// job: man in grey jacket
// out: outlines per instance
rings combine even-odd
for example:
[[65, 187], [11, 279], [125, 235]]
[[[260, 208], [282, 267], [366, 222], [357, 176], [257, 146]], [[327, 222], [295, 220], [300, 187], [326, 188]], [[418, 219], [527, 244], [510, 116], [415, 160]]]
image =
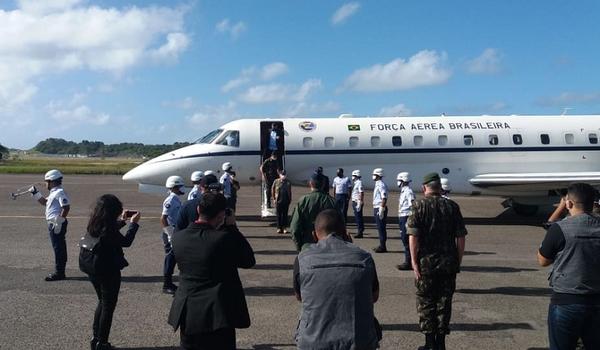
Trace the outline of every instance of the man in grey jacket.
[[548, 326], [550, 350], [566, 350], [575, 349], [578, 338], [582, 339], [585, 349], [600, 349], [600, 279], [600, 217], [592, 214], [595, 197], [595, 190], [590, 184], [576, 183], [569, 186], [564, 202], [570, 216], [551, 225], [537, 253], [539, 265], [544, 266], [552, 265], [549, 281], [553, 291], [548, 312]]
[[302, 310], [296, 336], [298, 349], [329, 349], [333, 350], [350, 349], [372, 350], [377, 348], [380, 335], [374, 315], [373, 306], [379, 296], [379, 285], [374, 261], [369, 253], [352, 244], [350, 236], [346, 233], [344, 220], [336, 209], [327, 209], [318, 215], [315, 222], [315, 239], [319, 242], [309, 246], [298, 255], [294, 265], [294, 286], [296, 297], [302, 304]]

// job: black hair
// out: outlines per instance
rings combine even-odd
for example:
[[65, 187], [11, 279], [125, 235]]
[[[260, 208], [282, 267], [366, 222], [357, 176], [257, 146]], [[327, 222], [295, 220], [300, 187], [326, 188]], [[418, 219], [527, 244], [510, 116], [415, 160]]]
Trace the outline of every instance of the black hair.
[[109, 232], [115, 231], [119, 229], [118, 221], [117, 220], [119, 216], [123, 211], [123, 207], [121, 202], [115, 195], [109, 194], [104, 194], [97, 199], [89, 220], [87, 227], [87, 232], [94, 237], [99, 237]]
[[315, 228], [315, 232], [325, 232], [328, 234], [333, 234], [331, 233], [342, 235], [345, 231], [345, 224], [343, 219], [339, 211], [335, 209], [327, 209], [320, 212], [316, 217], [314, 226]]
[[214, 183], [218, 183], [218, 181], [217, 177], [213, 174], [208, 174], [203, 177], [200, 184], [201, 187], [208, 188], [210, 184]]
[[198, 210], [199, 216], [205, 219], [209, 220], [215, 218], [220, 212], [225, 210], [227, 202], [223, 194], [213, 192], [209, 192], [202, 195], [198, 204]]
[[596, 190], [590, 185], [586, 183], [572, 183], [568, 188], [568, 194], [569, 199], [576, 203], [581, 205], [586, 212], [592, 211], [595, 198], [596, 198]]

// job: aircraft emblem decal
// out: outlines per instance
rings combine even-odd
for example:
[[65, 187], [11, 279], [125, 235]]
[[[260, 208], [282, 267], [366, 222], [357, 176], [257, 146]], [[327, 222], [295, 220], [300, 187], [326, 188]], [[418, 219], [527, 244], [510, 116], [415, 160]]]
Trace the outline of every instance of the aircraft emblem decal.
[[308, 132], [308, 131], [312, 131], [316, 129], [316, 124], [310, 121], [302, 121], [304, 122], [300, 122], [299, 125], [300, 129], [301, 129]]
[[360, 131], [360, 125], [348, 125], [348, 131]]

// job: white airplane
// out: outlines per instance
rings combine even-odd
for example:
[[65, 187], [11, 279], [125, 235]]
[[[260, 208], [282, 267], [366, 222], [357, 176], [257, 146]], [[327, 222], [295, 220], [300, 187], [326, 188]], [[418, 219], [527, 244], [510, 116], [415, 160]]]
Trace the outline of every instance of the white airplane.
[[191, 145], [165, 154], [141, 164], [123, 176], [124, 181], [138, 183], [142, 192], [151, 192], [157, 188], [164, 192], [164, 180], [171, 175], [179, 175], [188, 180], [193, 171], [210, 169], [218, 173], [223, 162], [231, 162], [241, 184], [261, 184], [259, 168], [272, 124], [278, 124], [284, 131], [284, 160], [289, 179], [295, 184], [305, 184], [317, 166], [322, 166], [326, 175], [334, 176], [338, 167], [344, 168], [349, 176], [352, 170], [359, 169], [363, 175], [363, 182], [367, 188], [374, 186], [370, 174], [374, 168], [384, 168], [389, 189], [395, 189], [395, 179], [398, 172], [409, 171], [414, 179], [419, 179], [425, 174], [434, 171], [449, 179], [454, 194], [502, 196], [511, 199], [510, 203], [519, 213], [531, 213], [537, 208], [532, 205], [557, 201], [556, 191], [567, 187], [570, 182], [581, 181], [600, 186], [600, 115], [530, 116], [459, 116], [360, 118], [349, 115], [342, 115], [338, 118], [243, 119], [230, 122], [211, 132]]

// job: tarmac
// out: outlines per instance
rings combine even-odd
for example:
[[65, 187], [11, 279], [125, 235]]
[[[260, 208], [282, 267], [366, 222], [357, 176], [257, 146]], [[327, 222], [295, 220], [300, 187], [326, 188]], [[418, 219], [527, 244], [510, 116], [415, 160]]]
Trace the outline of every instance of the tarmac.
[[[41, 175], [0, 175], [0, 207], [0, 349], [88, 349], [93, 315], [97, 300], [92, 285], [78, 267], [78, 240], [83, 235], [94, 199], [105, 193], [113, 193], [123, 201], [125, 207], [142, 211], [141, 229], [131, 248], [124, 250], [130, 266], [123, 270], [123, 280], [110, 336], [111, 343], [121, 349], [177, 349], [180, 337], [166, 322], [172, 297], [161, 292], [163, 251], [159, 218], [163, 198], [137, 192], [137, 185], [126, 184], [117, 176], [67, 176], [63, 184], [72, 201], [67, 238], [68, 250], [67, 281], [45, 282], [44, 278], [53, 268], [53, 255], [44, 218], [44, 208], [27, 195], [11, 200], [9, 194], [21, 186], [41, 181]], [[501, 207], [501, 198], [452, 196], [461, 207], [469, 231], [462, 271], [458, 276], [451, 325], [452, 332], [447, 339], [447, 349], [546, 349], [548, 345], [546, 319], [550, 293], [547, 278], [548, 269], [537, 266], [536, 252], [545, 232], [539, 225], [546, 216], [520, 217]], [[251, 328], [237, 331], [238, 349], [295, 349], [294, 335], [301, 307], [292, 294], [292, 266], [296, 253], [289, 235], [276, 234], [270, 222], [259, 218], [260, 191], [257, 186], [240, 189], [238, 203], [238, 225], [253, 247], [257, 261], [255, 268], [240, 271], [252, 322]], [[379, 301], [375, 305], [375, 313], [384, 330], [380, 349], [415, 349], [423, 343], [424, 336], [419, 332], [415, 300], [414, 274], [410, 271], [398, 271], [395, 267], [403, 258], [396, 216], [388, 218], [389, 254], [374, 254], [381, 288]], [[377, 245], [377, 232], [369, 216], [365, 238], [355, 240], [356, 244], [369, 251]], [[390, 213], [397, 213], [398, 193], [391, 193]], [[293, 187], [294, 200], [308, 192], [307, 188]], [[355, 234], [355, 226], [349, 223], [349, 231]], [[368, 192], [364, 203], [371, 202]]]

